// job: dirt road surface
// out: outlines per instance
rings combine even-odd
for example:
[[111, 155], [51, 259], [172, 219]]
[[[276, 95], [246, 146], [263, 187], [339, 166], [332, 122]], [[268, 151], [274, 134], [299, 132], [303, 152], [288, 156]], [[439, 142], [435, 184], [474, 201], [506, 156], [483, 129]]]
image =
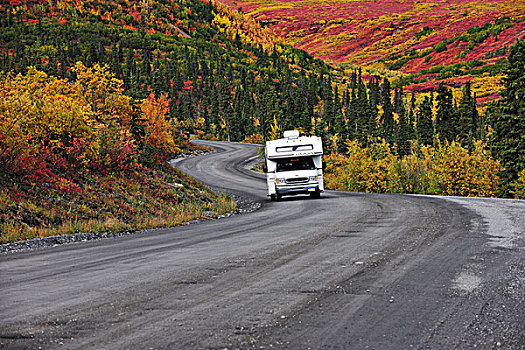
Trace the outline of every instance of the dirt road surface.
[[149, 231], [121, 237], [4, 254], [0, 255], [0, 348], [13, 349], [380, 349], [525, 349], [525, 202], [514, 200], [457, 198], [402, 195], [382, 195], [327, 191], [318, 199], [296, 196], [272, 203], [267, 199], [264, 178], [247, 170], [247, 161], [257, 156], [253, 145], [205, 142], [216, 147], [216, 152], [175, 162], [175, 166], [214, 188], [263, 205], [254, 212], [177, 228]]

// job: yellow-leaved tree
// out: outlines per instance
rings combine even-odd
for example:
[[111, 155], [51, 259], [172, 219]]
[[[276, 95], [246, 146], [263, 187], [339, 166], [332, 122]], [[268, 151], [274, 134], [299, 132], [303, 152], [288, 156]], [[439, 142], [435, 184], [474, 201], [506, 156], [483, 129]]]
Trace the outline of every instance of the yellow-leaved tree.
[[282, 133], [280, 124], [278, 122], [276, 117], [274, 116], [272, 124], [270, 126], [270, 130], [268, 134], [268, 140], [274, 140], [278, 139], [282, 137]]
[[81, 93], [78, 98], [88, 104], [96, 114], [98, 120], [105, 123], [109, 121], [116, 121], [121, 125], [130, 127], [132, 120], [132, 108], [130, 102], [131, 98], [123, 94], [123, 84], [122, 80], [115, 78], [114, 74], [110, 72], [108, 67], [95, 64], [92, 68], [88, 68], [81, 62], [77, 62], [72, 69], [76, 74], [75, 88]]
[[397, 188], [397, 175], [395, 171], [396, 150], [389, 145], [385, 140], [378, 139], [371, 142], [369, 147], [363, 148], [358, 141], [346, 140], [347, 152], [346, 162], [344, 169], [342, 181], [347, 190], [355, 191], [385, 193], [392, 192]]
[[525, 199], [525, 169], [520, 172], [519, 177], [517, 181], [514, 185], [515, 185], [515, 197], [519, 199]]
[[[0, 86], [0, 132], [4, 140], [2, 144], [2, 159], [8, 159], [12, 170], [24, 168], [26, 172], [34, 171], [29, 161], [27, 151], [22, 148], [27, 147], [35, 158], [38, 152], [44, 153], [49, 152], [68, 160], [70, 167], [74, 165], [75, 171], [83, 170], [88, 164], [89, 160], [95, 157], [98, 150], [96, 142], [97, 130], [101, 127], [90, 107], [77, 98], [82, 94], [77, 88], [64, 80], [51, 77], [45, 73], [30, 67], [27, 74], [14, 76], [10, 74], [2, 76]], [[71, 157], [76, 157], [73, 164]], [[26, 161], [25, 165], [20, 163]]]
[[484, 149], [481, 141], [474, 142], [474, 150], [470, 152], [454, 141], [451, 144], [439, 145], [433, 157], [433, 162], [429, 180], [430, 184], [429, 193], [434, 194], [453, 196], [474, 196], [495, 197], [498, 187], [499, 179], [498, 172], [502, 170], [499, 161], [493, 159], [488, 151]]

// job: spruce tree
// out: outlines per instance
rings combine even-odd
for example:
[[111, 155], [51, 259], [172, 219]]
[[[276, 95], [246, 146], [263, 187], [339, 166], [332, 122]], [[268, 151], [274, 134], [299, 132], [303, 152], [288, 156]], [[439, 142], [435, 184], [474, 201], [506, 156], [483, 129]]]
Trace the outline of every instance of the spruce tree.
[[322, 116], [330, 134], [334, 133], [335, 114], [334, 113], [334, 97], [331, 85], [331, 80], [327, 79], [323, 87], [324, 93], [323, 91], [324, 107], [323, 112], [323, 116]]
[[353, 140], [357, 138], [358, 123], [357, 110], [357, 94], [355, 85], [350, 92], [349, 105], [347, 114], [348, 122], [347, 122], [349, 133], [349, 138]]
[[152, 82], [151, 87], [154, 93], [157, 98], [160, 97], [161, 94], [164, 89], [163, 88], [162, 74], [160, 68], [156, 68], [153, 73]]
[[403, 91], [401, 87], [399, 87], [394, 89], [394, 100], [393, 104], [394, 112], [398, 114], [400, 114], [402, 108], [404, 108], [403, 103]]
[[357, 74], [355, 70], [351, 72], [350, 87], [351, 89], [355, 89], [357, 84]]
[[411, 140], [415, 140], [417, 139], [415, 130], [416, 126], [415, 127], [416, 115], [416, 101], [415, 94], [416, 93], [412, 92], [408, 111], [407, 116], [407, 120], [409, 127], [409, 139]]
[[499, 156], [505, 169], [502, 177], [508, 182], [515, 181], [518, 177], [519, 172], [525, 169], [525, 60], [525, 40], [517, 40], [517, 42], [510, 47], [507, 59], [507, 64], [504, 72], [506, 76], [503, 80], [505, 88], [501, 93], [502, 98], [494, 105], [489, 110], [491, 125], [494, 130], [492, 142], [491, 141], [493, 151]]
[[436, 124], [435, 126], [436, 132], [439, 136], [440, 140], [445, 141], [454, 141], [456, 134], [456, 115], [453, 103], [453, 98], [451, 90], [446, 87], [441, 83], [440, 84], [437, 93], [436, 99], [437, 101]]
[[399, 118], [398, 125], [398, 130], [396, 134], [396, 140], [398, 147], [398, 151], [400, 156], [408, 155], [410, 152], [410, 145], [409, 140], [411, 139], [411, 135], [410, 130], [409, 121], [407, 117], [408, 113], [407, 113], [401, 96], [401, 101], [398, 102], [398, 114]]
[[381, 90], [379, 84], [379, 77], [372, 77], [369, 82], [368, 86], [369, 92], [370, 105], [373, 106], [377, 106], [381, 104]]
[[356, 119], [355, 138], [365, 142], [367, 141], [367, 134], [369, 129], [369, 125], [370, 119], [374, 119], [375, 124], [375, 117], [371, 115], [369, 106], [369, 102], [365, 84], [361, 81], [361, 74], [358, 78], [357, 89], [357, 94], [354, 100], [356, 101], [355, 106]]
[[383, 114], [381, 117], [381, 129], [382, 137], [389, 143], [394, 143], [394, 124], [393, 107], [391, 99], [391, 88], [390, 81], [386, 77], [381, 87], [381, 102], [383, 109]]
[[335, 117], [334, 124], [334, 132], [339, 135], [340, 141], [338, 145], [338, 152], [342, 152], [344, 149], [344, 141], [348, 139], [348, 134], [347, 130], [346, 119], [343, 113], [342, 102], [338, 95], [337, 86], [335, 91], [334, 110]]
[[416, 116], [416, 133], [417, 139], [420, 144], [427, 145], [433, 145], [434, 132], [432, 120], [432, 110], [431, 99], [426, 95], [423, 100], [420, 104]]
[[464, 144], [471, 144], [472, 140], [476, 135], [478, 114], [476, 109], [474, 100], [472, 96], [471, 89], [471, 84], [469, 80], [463, 87], [462, 92], [462, 97], [459, 103], [458, 110], [458, 117], [457, 136], [460, 142]]

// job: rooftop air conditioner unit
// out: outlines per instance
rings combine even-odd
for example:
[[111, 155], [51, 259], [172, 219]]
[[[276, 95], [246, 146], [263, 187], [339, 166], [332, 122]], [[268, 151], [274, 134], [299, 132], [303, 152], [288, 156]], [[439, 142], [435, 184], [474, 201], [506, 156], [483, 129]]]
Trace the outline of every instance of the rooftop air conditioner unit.
[[289, 139], [295, 139], [299, 138], [300, 134], [298, 130], [286, 130], [288, 131], [284, 131], [283, 137]]

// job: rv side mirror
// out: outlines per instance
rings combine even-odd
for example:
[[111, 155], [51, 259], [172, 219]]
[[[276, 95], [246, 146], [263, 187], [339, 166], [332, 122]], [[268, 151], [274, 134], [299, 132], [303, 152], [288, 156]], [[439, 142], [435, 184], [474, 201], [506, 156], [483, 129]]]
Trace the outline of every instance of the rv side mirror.
[[323, 161], [322, 164], [322, 169], [324, 170], [326, 167], [326, 161]]
[[263, 165], [263, 169], [262, 167], [264, 173], [267, 173], [268, 170], [266, 165]]

